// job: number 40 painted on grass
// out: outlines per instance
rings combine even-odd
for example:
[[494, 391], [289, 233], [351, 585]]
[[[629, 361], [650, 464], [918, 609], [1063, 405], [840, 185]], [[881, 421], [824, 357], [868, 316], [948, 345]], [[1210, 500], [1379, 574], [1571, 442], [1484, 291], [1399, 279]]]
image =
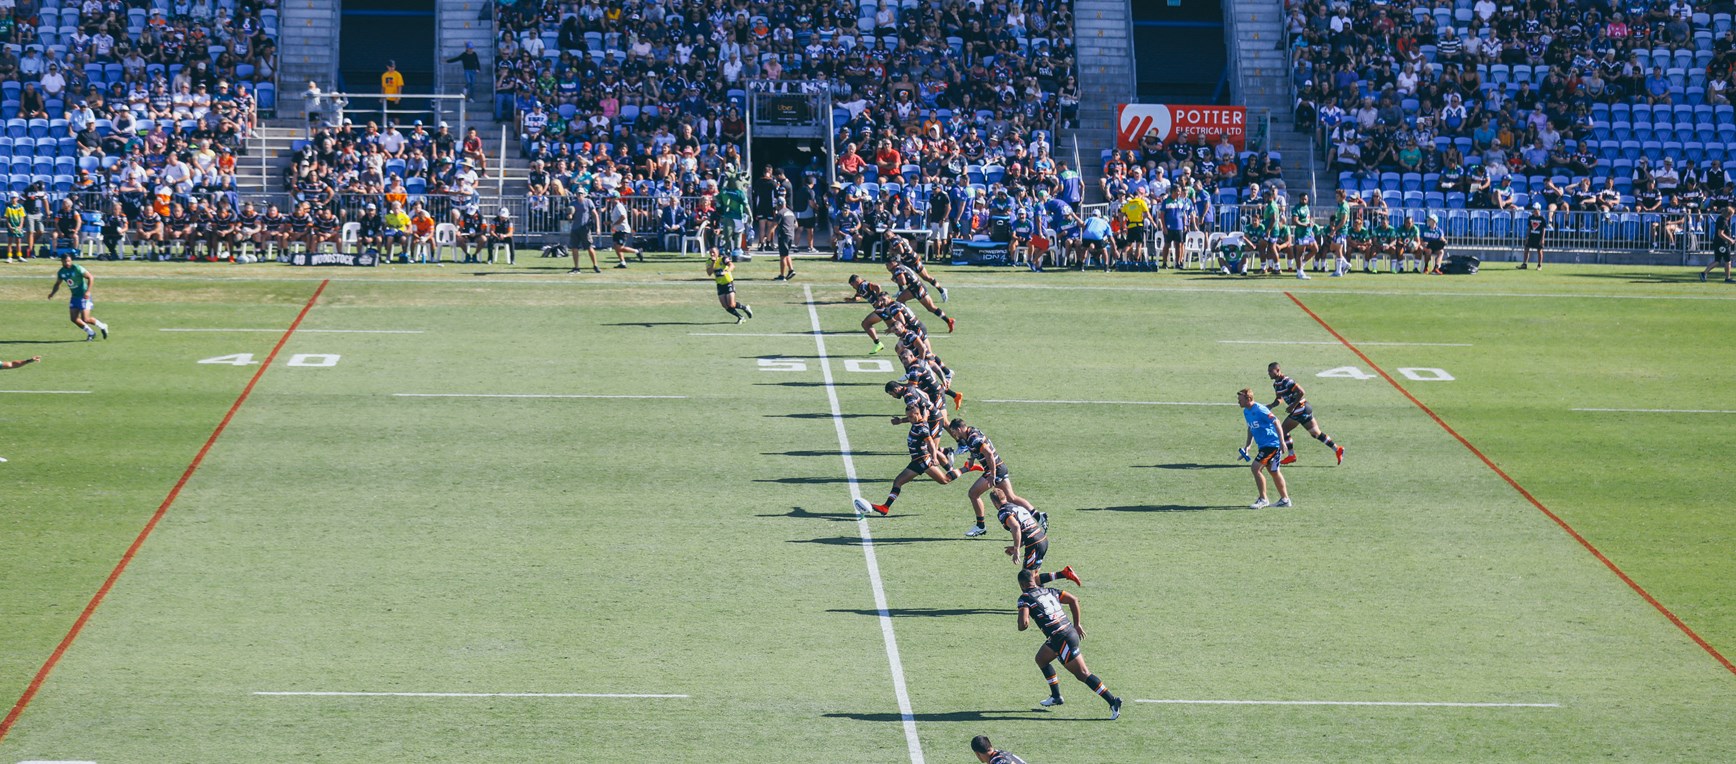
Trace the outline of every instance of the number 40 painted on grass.
[[[1455, 378], [1443, 369], [1428, 367], [1402, 367], [1395, 370], [1400, 374], [1411, 381], [1454, 381]], [[1327, 378], [1339, 378], [1361, 380], [1375, 379], [1376, 376], [1354, 366], [1345, 366], [1326, 370], [1318, 373], [1316, 377]]]
[[[342, 356], [334, 354], [297, 354], [289, 357], [284, 365], [294, 367], [307, 367], [322, 368], [336, 366]], [[199, 364], [242, 366], [258, 364], [254, 359], [254, 354], [248, 353], [237, 353], [209, 358], [198, 361]]]

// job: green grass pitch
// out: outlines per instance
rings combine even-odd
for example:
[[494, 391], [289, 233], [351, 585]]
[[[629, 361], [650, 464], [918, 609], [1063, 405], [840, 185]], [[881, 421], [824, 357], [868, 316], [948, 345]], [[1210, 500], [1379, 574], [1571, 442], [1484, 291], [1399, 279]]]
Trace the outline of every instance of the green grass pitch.
[[[829, 370], [862, 495], [878, 502], [905, 459], [887, 367], [855, 330], [865, 308], [841, 301], [851, 270], [885, 279], [878, 266], [804, 262], [798, 283], [775, 284], [764, 260], [741, 267], [740, 294], [759, 316], [741, 327], [719, 309], [696, 260], [664, 258], [624, 271], [569, 276], [529, 255], [518, 266], [339, 270], [95, 263], [97, 311], [116, 335], [87, 344], [48, 294], [49, 266], [9, 266], [0, 276], [0, 356], [45, 355], [44, 363], [0, 374], [0, 656], [0, 713], [19, 699], [322, 281], [330, 281], [119, 579], [0, 740], [0, 762], [912, 761], [882, 624], [891, 625], [922, 759], [964, 762], [978, 733], [1034, 762], [1714, 762], [1736, 753], [1736, 675], [1712, 653], [1736, 654], [1736, 526], [1728, 462], [1736, 421], [1736, 289], [1693, 281], [1686, 270], [1551, 266], [1543, 273], [1248, 280], [1188, 274], [1044, 274], [936, 267], [960, 326], [933, 341], [967, 398], [963, 415], [995, 439], [1021, 493], [1052, 516], [1049, 566], [1080, 570], [1089, 666], [1129, 701], [1335, 701], [1394, 705], [1128, 703], [1120, 720], [1064, 672], [1065, 706], [1038, 711], [1037, 632], [1017, 633], [1005, 532], [970, 540], [963, 485], [911, 484], [891, 515], [867, 521], [889, 613], [879, 616], [824, 374]], [[1246, 386], [1270, 400], [1264, 365], [1276, 359], [1305, 386], [1325, 429], [1349, 448], [1345, 465], [1305, 437], [1288, 475], [1297, 508], [1254, 510], [1234, 392]], [[1289, 291], [1709, 643], [1700, 646], [1287, 297]], [[810, 285], [827, 355], [817, 345], [803, 288]], [[257, 693], [472, 693], [489, 697]]]

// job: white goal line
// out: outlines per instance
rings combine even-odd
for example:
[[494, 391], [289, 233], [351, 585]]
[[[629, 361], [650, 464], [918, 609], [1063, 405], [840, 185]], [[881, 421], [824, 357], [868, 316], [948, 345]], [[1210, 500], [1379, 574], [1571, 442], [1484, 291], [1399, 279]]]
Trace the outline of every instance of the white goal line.
[[543, 693], [521, 692], [479, 693], [453, 692], [372, 692], [350, 691], [256, 691], [251, 694], [258, 696], [289, 697], [395, 697], [418, 698], [609, 698], [632, 699], [687, 699], [691, 697], [686, 694], [606, 693]]
[[1361, 706], [1384, 707], [1437, 707], [1460, 708], [1561, 708], [1560, 704], [1554, 703], [1453, 702], [1402, 701], [1339, 701], [1317, 700], [1275, 700], [1135, 699], [1135, 703], [1186, 705], [1261, 705], [1284, 706]]

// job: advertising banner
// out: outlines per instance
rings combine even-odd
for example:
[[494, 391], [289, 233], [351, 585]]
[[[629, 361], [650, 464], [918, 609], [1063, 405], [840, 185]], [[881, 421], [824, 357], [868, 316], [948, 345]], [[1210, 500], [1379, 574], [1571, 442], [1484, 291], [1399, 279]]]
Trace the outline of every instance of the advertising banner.
[[359, 253], [320, 252], [316, 253], [302, 252], [290, 253], [288, 263], [296, 266], [358, 266], [371, 267], [379, 264], [379, 256], [377, 251], [370, 249]]
[[1246, 149], [1246, 109], [1241, 106], [1214, 106], [1151, 104], [1120, 104], [1117, 110], [1116, 149], [1121, 150], [1137, 149], [1147, 133], [1154, 132], [1167, 145], [1179, 139], [1193, 141], [1195, 135], [1204, 134], [1215, 141], [1216, 135], [1226, 136], [1239, 152]]

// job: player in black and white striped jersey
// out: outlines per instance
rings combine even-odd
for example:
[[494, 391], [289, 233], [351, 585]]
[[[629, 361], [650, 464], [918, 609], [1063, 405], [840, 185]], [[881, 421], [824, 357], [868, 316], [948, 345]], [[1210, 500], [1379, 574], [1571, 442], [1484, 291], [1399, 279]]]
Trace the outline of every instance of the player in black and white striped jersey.
[[1058, 677], [1052, 664], [1057, 660], [1109, 704], [1112, 720], [1118, 718], [1122, 703], [1099, 677], [1089, 671], [1083, 658], [1080, 643], [1085, 636], [1079, 600], [1071, 593], [1040, 586], [1036, 571], [1021, 569], [1016, 577], [1022, 595], [1016, 600], [1018, 629], [1024, 632], [1034, 621], [1046, 638], [1034, 657], [1049, 685], [1050, 695], [1038, 703], [1045, 708], [1064, 704], [1059, 688]]
[[987, 764], [1027, 764], [1023, 759], [1014, 754], [996, 749], [986, 736], [979, 735], [972, 739], [971, 747], [980, 762]]
[[1281, 401], [1286, 407], [1288, 412], [1283, 424], [1284, 449], [1289, 453], [1281, 459], [1280, 464], [1287, 465], [1296, 461], [1296, 453], [1290, 432], [1299, 426], [1334, 452], [1338, 463], [1342, 464], [1345, 449], [1323, 431], [1308, 402], [1303, 388], [1291, 378], [1283, 374], [1278, 362], [1271, 362], [1268, 367], [1268, 375], [1273, 381], [1275, 398], [1270, 407], [1276, 407]]
[[909, 462], [896, 478], [884, 503], [871, 505], [858, 498], [858, 512], [866, 512], [863, 504], [882, 515], [889, 514], [891, 506], [899, 498], [902, 488], [917, 477], [926, 475], [941, 485], [947, 485], [968, 470], [953, 469], [947, 452], [939, 445], [938, 436], [943, 421], [939, 415], [940, 409], [937, 403], [917, 387], [896, 381], [886, 383], [885, 390], [889, 395], [901, 399], [907, 408], [905, 416], [891, 418], [892, 425], [908, 424], [907, 447]]
[[1007, 500], [1006, 495], [998, 489], [990, 491], [990, 497], [997, 507], [997, 519], [1013, 536], [1013, 544], [1008, 546], [1005, 551], [1023, 570], [1038, 571], [1038, 584], [1043, 585], [1064, 577], [1081, 586], [1082, 581], [1069, 565], [1057, 573], [1040, 573], [1048, 550], [1048, 518], [1046, 513], [1029, 509]]

